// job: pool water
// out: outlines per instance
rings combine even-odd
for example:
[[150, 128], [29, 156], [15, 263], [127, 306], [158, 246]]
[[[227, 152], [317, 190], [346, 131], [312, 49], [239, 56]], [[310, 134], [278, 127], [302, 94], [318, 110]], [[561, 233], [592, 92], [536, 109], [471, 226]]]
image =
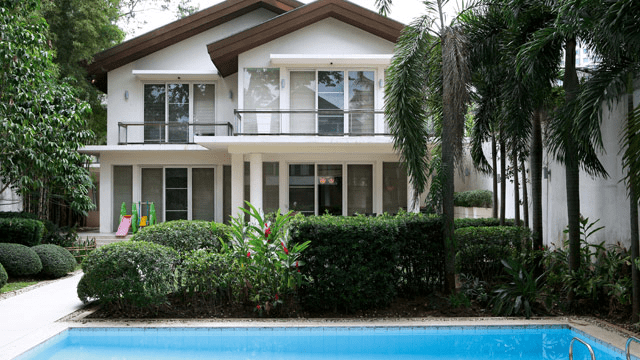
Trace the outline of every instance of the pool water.
[[[597, 360], [614, 359], [626, 359], [621, 351], [583, 333], [564, 326], [500, 327], [483, 326], [479, 327], [308, 327], [230, 328], [71, 328], [22, 355], [18, 359], [149, 359], [157, 360], [174, 359], [292, 359], [347, 359], [351, 360], [370, 359], [474, 359], [478, 360], [525, 359], [568, 359], [569, 346], [573, 337], [579, 337], [591, 345]], [[575, 341], [574, 346], [574, 359], [591, 359], [585, 346]]]

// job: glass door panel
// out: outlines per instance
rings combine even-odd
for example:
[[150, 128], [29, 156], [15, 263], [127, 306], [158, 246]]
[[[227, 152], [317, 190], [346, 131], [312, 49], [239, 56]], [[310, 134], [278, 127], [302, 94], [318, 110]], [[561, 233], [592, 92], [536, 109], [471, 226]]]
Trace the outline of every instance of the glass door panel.
[[[290, 76], [291, 87], [290, 94], [290, 110], [315, 110], [316, 88], [315, 71], [291, 71]], [[316, 117], [314, 113], [309, 113], [295, 114], [290, 114], [290, 133], [302, 133], [309, 134], [317, 132], [315, 122]]]
[[168, 142], [179, 143], [188, 143], [189, 104], [189, 84], [167, 84], [167, 90], [168, 110], [169, 114], [168, 121]]
[[315, 175], [314, 164], [302, 164], [300, 165], [289, 165], [289, 209], [307, 215], [315, 215], [315, 210], [314, 183]]
[[[244, 70], [244, 110], [278, 110], [280, 106], [279, 102], [280, 82], [279, 68], [248, 68]], [[265, 113], [247, 114], [243, 115], [242, 133], [276, 133], [280, 131], [279, 126], [279, 115], [274, 113], [266, 112]]]
[[215, 206], [214, 201], [214, 181], [215, 177], [213, 168], [192, 168], [192, 219], [197, 220], [214, 221], [214, 210]]
[[183, 219], [188, 220], [188, 176], [186, 168], [167, 168], [165, 171], [165, 200], [166, 204], [165, 219], [167, 221]]
[[317, 179], [318, 183], [318, 214], [321, 215], [327, 213], [334, 215], [342, 215], [342, 165], [318, 165], [318, 175]]
[[[194, 104], [193, 108], [194, 114], [193, 112], [194, 134], [197, 136], [211, 136], [215, 135], [215, 126], [211, 125], [199, 125], [199, 123], [213, 123], [215, 120], [215, 88], [214, 84], [193, 84], [193, 90], [194, 94], [193, 97]], [[223, 131], [222, 135], [229, 135]]]
[[351, 215], [356, 213], [361, 214], [370, 214], [374, 211], [372, 210], [373, 190], [373, 176], [372, 165], [348, 165], [348, 187], [347, 191], [348, 197], [348, 209], [347, 214]]
[[[164, 84], [144, 84], [144, 141], [146, 143], [160, 143], [165, 141], [165, 104], [166, 96]], [[136, 128], [129, 128], [130, 131]]]
[[350, 133], [369, 134], [374, 134], [374, 71], [349, 71], [349, 110], [366, 110], [372, 112], [350, 114], [349, 121]]
[[[156, 220], [159, 222], [163, 222], [163, 188], [162, 184], [163, 178], [163, 168], [143, 168], [141, 171], [141, 201], [146, 202], [153, 203], [157, 216]], [[139, 209], [139, 214], [144, 215], [148, 214], [142, 214], [142, 209]]]
[[344, 71], [318, 71], [318, 102], [317, 106], [318, 110], [318, 132], [321, 134], [344, 134]]
[[386, 212], [390, 214], [396, 214], [399, 209], [407, 210], [407, 174], [401, 163], [397, 162], [385, 162], [383, 165], [383, 212]]

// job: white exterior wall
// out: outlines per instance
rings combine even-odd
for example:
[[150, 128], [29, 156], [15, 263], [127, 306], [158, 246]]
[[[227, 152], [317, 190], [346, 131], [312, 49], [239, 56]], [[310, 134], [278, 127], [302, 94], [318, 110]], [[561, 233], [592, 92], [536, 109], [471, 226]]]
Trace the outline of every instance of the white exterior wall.
[[[626, 99], [603, 111], [602, 136], [604, 151], [599, 154], [599, 158], [609, 175], [608, 179], [591, 177], [581, 170], [580, 177], [580, 204], [581, 214], [591, 222], [600, 219], [597, 225], [606, 227], [589, 238], [591, 243], [605, 242], [610, 245], [620, 244], [628, 249], [630, 245], [630, 206], [625, 183], [622, 181], [624, 174], [620, 141], [626, 121], [627, 104]], [[568, 223], [566, 200], [565, 168], [550, 155], [543, 152], [543, 166], [549, 169], [550, 173], [548, 177], [542, 179], [542, 205], [544, 240], [547, 245], [561, 246], [566, 236], [564, 232]], [[492, 178], [478, 173], [472, 170], [468, 187], [456, 181], [456, 191], [479, 189], [492, 190]], [[506, 204], [506, 218], [514, 218], [513, 183], [507, 179]], [[531, 188], [529, 171], [528, 175], [529, 224], [531, 224]], [[640, 104], [640, 90], [636, 90], [634, 96], [634, 105]], [[491, 154], [490, 145], [486, 144], [485, 153], [489, 160]], [[522, 202], [522, 187], [519, 195]], [[522, 207], [519, 215], [523, 218]], [[469, 164], [471, 159], [465, 159]]]
[[[170, 76], [152, 75], [153, 79], [144, 80], [137, 76], [132, 75], [132, 70], [181, 71], [204, 73], [212, 73], [216, 70], [207, 51], [207, 44], [211, 43], [263, 22], [275, 16], [276, 14], [264, 9], [259, 9], [250, 13], [199, 34], [114, 70], [108, 73], [108, 124], [107, 145], [118, 145], [118, 122], [143, 122], [143, 84], [169, 81], [184, 82], [213, 82], [216, 86], [216, 122], [233, 121], [233, 111], [237, 106], [237, 75], [233, 75], [223, 79], [216, 76], [215, 80], [205, 79], [201, 81], [180, 79], [175, 75]], [[138, 132], [142, 135], [142, 127], [133, 127], [128, 131]], [[129, 98], [125, 100], [125, 91], [128, 92]]]

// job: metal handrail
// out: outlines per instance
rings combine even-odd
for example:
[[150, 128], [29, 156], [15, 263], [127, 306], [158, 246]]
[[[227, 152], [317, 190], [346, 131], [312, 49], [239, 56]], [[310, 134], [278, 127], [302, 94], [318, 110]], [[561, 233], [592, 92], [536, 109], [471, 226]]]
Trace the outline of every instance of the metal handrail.
[[630, 337], [627, 341], [625, 346], [626, 358], [627, 360], [631, 360], [630, 349], [630, 343], [633, 341], [640, 343], [640, 339], [634, 337]]
[[581, 343], [587, 347], [591, 356], [591, 360], [595, 360], [595, 355], [591, 346], [587, 343], [581, 339], [577, 337], [574, 337], [571, 341], [570, 345], [569, 354], [569, 360], [573, 360], [573, 345], [574, 341], [578, 340]]
[[[139, 121], [135, 122], [118, 122], [119, 131], [118, 138], [118, 144], [170, 144], [193, 143], [191, 135], [199, 136], [195, 134], [196, 130], [200, 128], [213, 127], [227, 127], [226, 135], [230, 136], [234, 134], [234, 125], [230, 122], [226, 122], [222, 123], [218, 122], [197, 122], [193, 123], [172, 122], [152, 121], [142, 122]], [[168, 141], [164, 138], [160, 138], [151, 140], [147, 139], [142, 141], [129, 141], [129, 136], [128, 127], [145, 127], [158, 128], [159, 134], [161, 134], [163, 129], [178, 128], [182, 128], [189, 129], [195, 133], [192, 134], [188, 134], [186, 140], [187, 141]], [[121, 133], [123, 129], [125, 133]], [[125, 141], [121, 141], [123, 137]]]

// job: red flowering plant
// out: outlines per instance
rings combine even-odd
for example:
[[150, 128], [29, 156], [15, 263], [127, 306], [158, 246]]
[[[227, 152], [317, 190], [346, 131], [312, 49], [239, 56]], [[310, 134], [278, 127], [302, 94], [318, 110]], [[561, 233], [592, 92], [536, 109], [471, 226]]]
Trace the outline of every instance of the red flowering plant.
[[[268, 315], [286, 315], [295, 308], [295, 303], [297, 290], [307, 279], [300, 267], [304, 265], [299, 256], [309, 245], [310, 241], [300, 244], [289, 243], [288, 224], [292, 217], [292, 211], [282, 215], [279, 210], [273, 220], [268, 222], [262, 214], [254, 206], [247, 202], [249, 209], [240, 208], [244, 213], [232, 219], [232, 233], [231, 250], [235, 253], [241, 268], [241, 275], [245, 279], [246, 288], [243, 292], [247, 296], [246, 300], [261, 316], [264, 312]], [[249, 215], [250, 221], [245, 221], [245, 214]]]

